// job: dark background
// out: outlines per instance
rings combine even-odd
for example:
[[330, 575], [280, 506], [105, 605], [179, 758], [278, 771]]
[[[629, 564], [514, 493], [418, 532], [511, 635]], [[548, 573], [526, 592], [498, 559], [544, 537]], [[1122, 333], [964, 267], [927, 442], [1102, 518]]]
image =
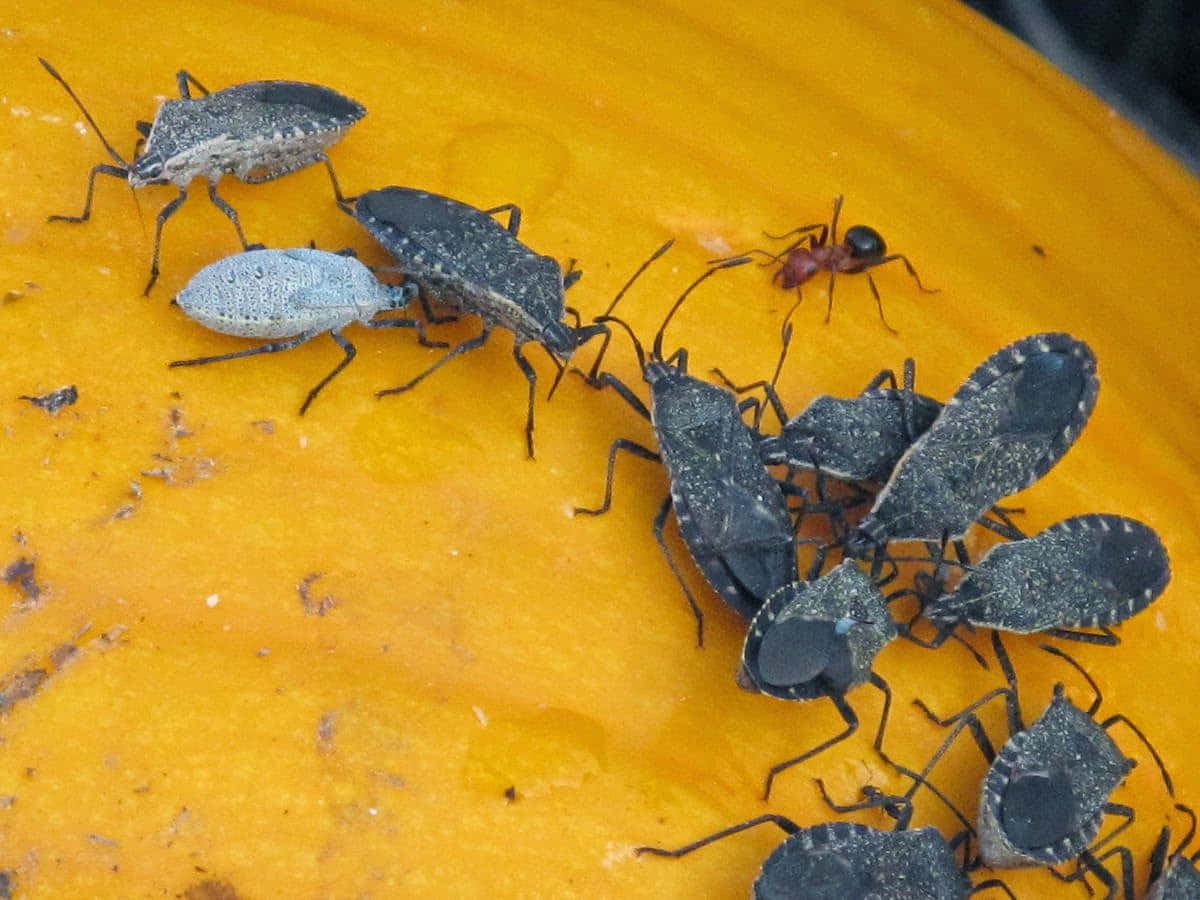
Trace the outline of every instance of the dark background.
[[967, 4], [1015, 34], [1066, 73], [1087, 86], [1126, 117], [1134, 121], [1193, 172], [1200, 175], [1200, 3], [1195, 0], [964, 0]]

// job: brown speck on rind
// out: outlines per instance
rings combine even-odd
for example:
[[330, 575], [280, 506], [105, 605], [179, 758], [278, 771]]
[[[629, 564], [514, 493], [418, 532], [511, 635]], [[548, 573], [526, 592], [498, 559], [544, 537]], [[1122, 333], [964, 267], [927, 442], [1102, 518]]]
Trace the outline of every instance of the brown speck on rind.
[[60, 645], [52, 650], [50, 654], [50, 660], [56, 671], [62, 668], [74, 660], [80, 653], [79, 647], [73, 643], [69, 642]]
[[324, 576], [324, 572], [315, 572], [305, 576], [297, 586], [297, 591], [303, 607], [305, 614], [323, 616], [340, 602], [332, 595], [328, 594], [319, 598], [315, 597], [311, 590], [313, 584]]
[[0, 872], [0, 900], [9, 900], [13, 895], [13, 891], [16, 884], [16, 872], [13, 870], [4, 870]]
[[518, 796], [515, 786], [511, 785], [504, 791], [504, 797], [507, 802], [511, 804], [517, 800]]
[[7, 676], [0, 684], [0, 714], [9, 712], [17, 702], [33, 697], [48, 678], [50, 674], [47, 669], [29, 669]]
[[275, 421], [270, 419], [252, 421], [250, 424], [265, 434], [270, 435], [274, 435], [276, 428]]
[[338, 713], [334, 711], [328, 711], [321, 716], [318, 724], [316, 742], [318, 752], [325, 754], [332, 754], [335, 749], [334, 742], [338, 717]]
[[3, 574], [4, 581], [19, 588], [25, 599], [31, 603], [36, 601], [41, 597], [42, 589], [35, 579], [35, 559], [22, 556], [7, 566]]
[[187, 900], [238, 900], [239, 895], [231, 883], [208, 879], [190, 886], [179, 896]]
[[78, 392], [75, 385], [68, 385], [52, 391], [46, 394], [34, 396], [28, 395], [20, 395], [19, 399], [28, 401], [44, 410], [51, 415], [57, 415], [61, 409], [77, 402], [78, 398]]

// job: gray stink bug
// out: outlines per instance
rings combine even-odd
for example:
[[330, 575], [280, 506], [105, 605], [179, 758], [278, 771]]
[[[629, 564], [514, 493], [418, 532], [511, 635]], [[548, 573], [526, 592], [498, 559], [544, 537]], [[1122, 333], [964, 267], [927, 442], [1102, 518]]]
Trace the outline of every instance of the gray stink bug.
[[787, 700], [806, 701], [824, 697], [832, 701], [847, 726], [843, 732], [811, 749], [772, 768], [765, 783], [764, 799], [769, 799], [775, 777], [783, 771], [818, 754], [851, 736], [857, 729], [860, 721], [844, 695], [868, 682], [884, 694], [884, 706], [873, 746], [886, 761], [882, 745], [892, 693], [886, 682], [871, 669], [876, 655], [899, 633], [878, 585], [851, 559], [817, 578], [823, 554], [819, 553], [809, 581], [791, 583], [773, 592], [751, 620], [744, 646], [738, 682], [745, 689]]
[[[420, 286], [422, 297], [438, 300], [460, 312], [478, 315], [483, 321], [482, 333], [455, 346], [444, 357], [402, 386], [376, 392], [378, 397], [410, 390], [450, 360], [485, 345], [494, 327], [506, 328], [515, 334], [513, 357], [530, 385], [526, 426], [528, 456], [533, 458], [534, 405], [537, 375], [520, 348], [527, 342], [541, 343], [561, 368], [580, 344], [607, 331], [606, 325], [570, 326], [562, 322], [565, 312], [575, 313], [565, 305], [564, 290], [581, 277], [578, 271], [565, 276], [557, 260], [537, 254], [517, 239], [521, 218], [520, 209], [512, 203], [484, 211], [451, 198], [410, 188], [390, 187], [367, 192], [340, 205], [357, 219], [396, 260], [401, 269]], [[503, 227], [492, 215], [508, 211], [509, 226]]]
[[[605, 371], [594, 383], [597, 387], [612, 387], [642, 416], [652, 423], [660, 451], [656, 452], [625, 438], [615, 442], [610, 449], [603, 505], [594, 509], [576, 508], [576, 514], [598, 515], [611, 508], [614, 467], [619, 451], [666, 464], [671, 490], [654, 522], [654, 533], [697, 618], [698, 644], [703, 644], [703, 616], [662, 536], [667, 515], [673, 505], [681, 535], [712, 587], [736, 610], [748, 619], [774, 590], [795, 580], [797, 566], [793, 524], [784, 492], [759, 459], [752, 430], [743, 422], [737, 400], [729, 391], [687, 373], [687, 351], [681, 349], [664, 359], [662, 351], [663, 328], [691, 291], [718, 269], [710, 269], [694, 281], [675, 303], [656, 336], [649, 359], [634, 334], [629, 332], [651, 395], [650, 409], [616, 377]], [[601, 319], [629, 327], [616, 317], [606, 316]], [[724, 264], [729, 266], [746, 262], [745, 258]]]
[[[954, 590], [925, 605], [924, 615], [939, 626], [939, 634], [930, 644], [939, 645], [954, 628], [963, 624], [1025, 634], [1040, 632], [1063, 638], [1114, 645], [1120, 641], [1109, 628], [1145, 609], [1167, 586], [1171, 573], [1167, 552], [1155, 531], [1137, 520], [1110, 514], [1088, 514], [1065, 519], [1026, 539], [997, 544], [967, 572]], [[1079, 627], [1099, 629], [1100, 633], [1078, 631]]]
[[[181, 193], [158, 213], [150, 279], [143, 293], [148, 294], [157, 279], [163, 226], [187, 198], [189, 185], [197, 177], [207, 178], [209, 199], [232, 221], [243, 249], [249, 249], [236, 211], [216, 193], [217, 182], [227, 173], [249, 184], [269, 181], [318, 162], [325, 162], [338, 200], [343, 197], [326, 150], [341, 139], [347, 129], [366, 114], [365, 108], [354, 100], [322, 85], [290, 81], [261, 81], [239, 84], [211, 93], [186, 71], [176, 73], [180, 99], [164, 101], [151, 124], [138, 124], [146, 143], [129, 163], [112, 146], [70, 86], [50, 63], [39, 58], [44, 68], [67, 90], [117, 165], [99, 164], [90, 171], [84, 209], [79, 216], [50, 215], [49, 221], [85, 222], [90, 218], [96, 175], [102, 174], [126, 179], [133, 188], [161, 184], [175, 184]], [[195, 87], [203, 96], [193, 97], [190, 88]]]
[[884, 831], [851, 822], [834, 822], [803, 828], [783, 816], [767, 814], [725, 829], [676, 850], [645, 846], [636, 848], [635, 853], [679, 858], [714, 842], [766, 823], [778, 826], [788, 837], [764, 862], [752, 889], [755, 900], [851, 900], [855, 898], [877, 898], [881, 900], [960, 900], [996, 886], [1012, 897], [1010, 889], [995, 879], [973, 886], [955, 857], [955, 846], [966, 836], [965, 832], [949, 844], [933, 826], [908, 830], [912, 806], [903, 798], [886, 796], [872, 788], [863, 789], [869, 800], [849, 806], [837, 806], [827, 797], [823, 783], [817, 781], [827, 802], [839, 813], [871, 807], [883, 807], [897, 821], [894, 831]]
[[[1106, 884], [1109, 898], [1115, 894], [1118, 882], [1092, 851], [1106, 814], [1126, 820], [1101, 841], [1107, 843], [1134, 820], [1133, 808], [1109, 800], [1137, 761], [1125, 757], [1108, 730], [1121, 722], [1146, 745], [1158, 766], [1169, 795], [1174, 796], [1174, 788], [1160, 757], [1139, 729], [1123, 715], [1113, 715], [1099, 722], [1095, 717], [1102, 698], [1094, 680], [1069, 655], [1046, 644], [1041, 648], [1068, 661], [1083, 675], [1095, 693], [1095, 701], [1085, 711], [1067, 698], [1062, 684], [1056, 685], [1050, 706], [1031, 726], [1023, 726], [1017, 695], [1016, 677], [996, 631], [992, 640], [1010, 687], [994, 690], [948, 720], [937, 719], [920, 701], [916, 702], [938, 724], [955, 726], [907, 795], [911, 798], [933, 767], [964, 728], [968, 728], [990, 764], [982, 786], [977, 826], [981, 863], [991, 867], [1010, 868], [1047, 867], [1078, 860], [1078, 867], [1063, 879], [1074, 881], [1090, 871]], [[980, 706], [1001, 695], [1006, 699], [1010, 737], [996, 753], [975, 713]], [[1132, 871], [1123, 864], [1123, 886], [1126, 897], [1133, 897]], [[1123, 862], [1131, 857], [1120, 853]]]
[[215, 261], [196, 274], [178, 295], [175, 301], [189, 316], [212, 330], [241, 337], [287, 338], [243, 351], [169, 363], [171, 367], [198, 365], [291, 349], [326, 331], [346, 354], [343, 360], [309, 392], [299, 411], [302, 416], [320, 391], [355, 358], [355, 348], [341, 333], [342, 328], [355, 321], [371, 327], [414, 327], [425, 344], [423, 325], [419, 320], [396, 318], [373, 319], [377, 313], [404, 307], [417, 295], [417, 287], [410, 282], [400, 286], [385, 285], [358, 259], [320, 250], [298, 248], [282, 250], [252, 250]]
[[998, 501], [1029, 486], [1049, 471], [1071, 446], [1089, 420], [1099, 390], [1095, 356], [1085, 343], [1063, 333], [1044, 333], [1024, 338], [998, 351], [985, 361], [950, 399], [930, 428], [905, 452], [846, 550], [856, 555], [891, 540], [957, 540]]

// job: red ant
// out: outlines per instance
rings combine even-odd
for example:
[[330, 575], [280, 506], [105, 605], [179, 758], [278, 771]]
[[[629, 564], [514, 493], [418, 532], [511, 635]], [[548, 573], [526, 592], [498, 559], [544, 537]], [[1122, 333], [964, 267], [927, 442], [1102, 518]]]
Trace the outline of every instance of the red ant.
[[807, 225], [780, 235], [764, 234], [770, 239], [779, 240], [799, 235], [797, 239], [776, 255], [760, 249], [749, 251], [767, 256], [770, 262], [784, 261], [771, 281], [782, 279], [783, 289], [796, 288], [799, 297], [799, 287], [822, 269], [830, 271], [826, 323], [830, 321], [836, 275], [840, 272], [849, 274], [865, 272], [883, 324], [891, 333], [898, 333], [886, 320], [877, 286], [868, 270], [896, 260], [902, 261], [920, 289], [929, 294], [937, 290], [925, 288], [910, 261], [902, 254], [887, 254], [887, 247], [881, 235], [869, 226], [855, 225], [846, 229], [841, 242], [837, 239], [837, 224], [844, 197], [835, 197], [831, 224]]

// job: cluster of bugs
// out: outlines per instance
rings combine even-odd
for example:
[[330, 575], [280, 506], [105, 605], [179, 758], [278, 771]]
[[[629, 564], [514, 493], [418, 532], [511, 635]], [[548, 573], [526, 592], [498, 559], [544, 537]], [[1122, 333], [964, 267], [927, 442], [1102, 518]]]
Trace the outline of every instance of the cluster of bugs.
[[[57, 69], [41, 60], [82, 111], [113, 160], [90, 170], [83, 213], [50, 220], [88, 221], [97, 174], [125, 178], [131, 186], [175, 184], [180, 194], [158, 213], [147, 294], [157, 281], [163, 225], [182, 205], [194, 178], [206, 178], [210, 200], [231, 220], [243, 249], [196, 272], [174, 300], [183, 312], [215, 332], [269, 341], [249, 349], [169, 363], [193, 366], [288, 350], [327, 332], [344, 353], [340, 362], [307, 393], [301, 415], [356, 354], [342, 330], [351, 324], [412, 329], [422, 344], [447, 350], [432, 366], [377, 396], [407, 392], [450, 361], [484, 345], [497, 327], [514, 333], [514, 360], [529, 384], [525, 429], [527, 454], [533, 458], [537, 374], [522, 350], [527, 343], [543, 346], [563, 376], [582, 346], [603, 337], [586, 382], [617, 394], [651, 425], [655, 447], [626, 437], [612, 443], [602, 504], [575, 513], [599, 516], [611, 507], [616, 460], [623, 453], [663, 464], [670, 488], [651, 527], [695, 617], [697, 643], [703, 645], [705, 616], [663, 534], [672, 509], [686, 548], [714, 591], [747, 621], [737, 681], [745, 689], [789, 701], [830, 700], [846, 728], [768, 770], [764, 799], [779, 775], [837, 746], [860, 727], [849, 695], [868, 683], [884, 696], [873, 749], [912, 786], [899, 796], [865, 785], [860, 803], [837, 804], [820, 788], [832, 812], [881, 809], [895, 822], [891, 832], [835, 820], [802, 827], [780, 815], [763, 815], [674, 850], [642, 846], [637, 852], [678, 857], [760, 824], [776, 824], [788, 837], [763, 865], [754, 896], [964, 897], [987, 890], [1013, 895], [999, 876], [971, 882], [970, 870], [1077, 864], [1065, 879], [1099, 878], [1113, 895], [1133, 896], [1131, 849], [1097, 838], [1104, 815], [1133, 819], [1133, 809], [1110, 800], [1132, 764], [1109, 734], [1118, 724], [1135, 735], [1154, 759], [1170, 797], [1175, 791], [1165, 766], [1144, 734], [1122, 714], [1097, 720], [1100, 688], [1070, 656], [1050, 644], [1043, 649], [1077, 669], [1095, 692], [1096, 702], [1080, 708], [1059, 684], [1044, 715], [1026, 727], [1017, 702], [1018, 679], [1000, 632], [1116, 645], [1114, 627], [1144, 609], [1163, 592], [1171, 576], [1167, 551], [1151, 526], [1121, 515], [1087, 512], [1026, 536], [1000, 503], [1048, 474], [1083, 432], [1098, 398], [1097, 359], [1086, 342], [1066, 333], [1041, 333], [1022, 338], [988, 356], [945, 403], [916, 392], [914, 362], [907, 359], [901, 380], [885, 369], [852, 398], [820, 396], [791, 416], [775, 387], [792, 332], [788, 323], [774, 378], [735, 388], [689, 374], [687, 349], [664, 350], [666, 328], [690, 294], [707, 279], [759, 257], [778, 266], [772, 280], [797, 291], [820, 271], [829, 272], [827, 322], [837, 275], [865, 273], [883, 325], [891, 331], [871, 270], [898, 261], [927, 293], [912, 263], [867, 225], [838, 230], [843, 198], [836, 198], [831, 221], [768, 237], [791, 242], [778, 253], [761, 250], [712, 263], [675, 301], [647, 349], [614, 309], [631, 280], [602, 315], [585, 324], [564, 296], [581, 275], [520, 241], [521, 210], [512, 203], [486, 209], [416, 188], [391, 186], [345, 197], [326, 153], [367, 111], [359, 103], [324, 86], [290, 81], [249, 82], [209, 93], [185, 70], [177, 74], [180, 99], [165, 101], [152, 122], [137, 125], [144, 141], [130, 162], [114, 149]], [[986, 628], [1005, 682], [953, 717], [927, 716], [950, 730], [946, 742], [919, 771], [884, 749], [893, 691], [872, 665], [885, 646], [902, 638], [932, 649], [956, 639], [985, 667], [988, 662], [959, 632]], [[328, 168], [336, 200], [392, 257], [395, 267], [372, 271], [350, 251], [271, 249], [247, 243], [238, 214], [216, 191], [221, 176], [264, 182], [321, 162]], [[914, 797], [923, 789], [950, 803], [931, 776], [946, 747], [968, 730], [989, 760], [975, 824], [951, 805], [964, 828], [948, 841], [933, 828], [910, 828]], [[1193, 825], [1173, 852], [1165, 830], [1153, 854], [1154, 897], [1196, 897], [1194, 859], [1183, 852], [1196, 828], [1190, 808], [1178, 803]], [[648, 390], [648, 401], [601, 366], [612, 337], [628, 334]], [[425, 329], [465, 315], [481, 319], [480, 334], [452, 346], [431, 339]], [[1005, 699], [1008, 739], [997, 752], [976, 715], [980, 707]], [[1003, 539], [973, 561], [964, 540], [977, 524]], [[811, 518], [824, 521], [826, 537], [805, 537], [800, 527]], [[916, 542], [924, 555], [902, 556], [892, 546]], [[812, 546], [812, 560], [800, 577], [800, 546]], [[922, 567], [910, 584], [901, 581], [902, 566]], [[798, 485], [797, 472], [813, 473], [815, 488]], [[916, 608], [907, 619], [892, 613], [898, 603]], [[767, 410], [778, 419], [778, 430], [763, 428]], [[416, 302], [422, 317], [400, 315]], [[668, 250], [668, 241], [633, 277]]]

